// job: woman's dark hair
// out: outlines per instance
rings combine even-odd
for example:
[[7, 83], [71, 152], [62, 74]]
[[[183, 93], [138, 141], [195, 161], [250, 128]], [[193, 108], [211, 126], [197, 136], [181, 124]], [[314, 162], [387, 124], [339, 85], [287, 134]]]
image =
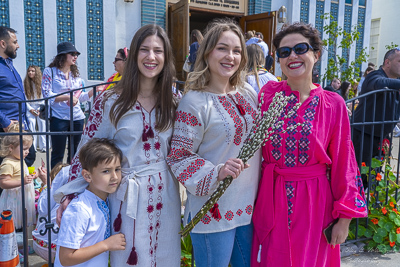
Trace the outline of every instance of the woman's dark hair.
[[[279, 32], [275, 36], [273, 39], [273, 45], [275, 50], [279, 48], [281, 42], [284, 37], [290, 34], [300, 34], [309, 40], [309, 44], [312, 46], [314, 53], [319, 53], [319, 59], [322, 54], [323, 43], [320, 37], [319, 31], [310, 24], [306, 24], [302, 22], [296, 22], [292, 24], [284, 24]], [[278, 63], [280, 58], [277, 58]]]
[[[55, 67], [59, 69], [63, 68], [67, 58], [67, 54], [61, 54], [56, 56], [55, 56], [52, 62], [52, 63], [49, 64], [49, 67]], [[72, 72], [72, 76], [75, 78], [79, 77], [79, 72], [78, 68], [76, 64], [70, 66], [70, 71]]]
[[365, 71], [364, 70], [364, 75], [362, 76], [366, 77], [368, 73], [374, 70], [374, 68], [370, 66], [369, 65]]
[[340, 92], [342, 96], [346, 101], [348, 97], [348, 89], [351, 84], [349, 81], [343, 81], [341, 84], [340, 89], [339, 87], [340, 91]]
[[[118, 50], [117, 53], [119, 53], [125, 61], [127, 58], [127, 54], [126, 56], [124, 48], [122, 48]], [[128, 52], [129, 54], [129, 49]]]
[[137, 62], [139, 50], [143, 42], [147, 37], [155, 35], [163, 41], [164, 47], [164, 65], [163, 69], [158, 76], [158, 80], [155, 89], [157, 95], [157, 99], [155, 107], [156, 123], [156, 129], [159, 131], [165, 131], [172, 127], [175, 119], [176, 104], [173, 95], [172, 89], [173, 79], [176, 75], [172, 48], [166, 33], [159, 25], [145, 25], [137, 31], [132, 40], [130, 48], [131, 52], [127, 59], [123, 75], [120, 81], [112, 90], [120, 95], [111, 108], [110, 117], [111, 122], [116, 126], [123, 115], [133, 107], [137, 100], [140, 89], [140, 73]]

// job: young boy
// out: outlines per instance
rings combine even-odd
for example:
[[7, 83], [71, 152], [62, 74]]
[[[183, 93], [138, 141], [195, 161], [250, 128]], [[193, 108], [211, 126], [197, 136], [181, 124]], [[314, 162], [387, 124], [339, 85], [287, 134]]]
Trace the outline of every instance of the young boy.
[[110, 236], [111, 230], [111, 223], [110, 212], [108, 206], [108, 194], [112, 193], [116, 191], [121, 181], [121, 168], [122, 152], [117, 148], [113, 142], [107, 139], [103, 139], [93, 138], [80, 149], [79, 157], [82, 167], [82, 174], [84, 178], [88, 183], [87, 189], [71, 201], [63, 214], [57, 242], [57, 253], [54, 266], [58, 267], [63, 266], [69, 266], [108, 267], [109, 251], [124, 250], [126, 244], [124, 235], [120, 233]]

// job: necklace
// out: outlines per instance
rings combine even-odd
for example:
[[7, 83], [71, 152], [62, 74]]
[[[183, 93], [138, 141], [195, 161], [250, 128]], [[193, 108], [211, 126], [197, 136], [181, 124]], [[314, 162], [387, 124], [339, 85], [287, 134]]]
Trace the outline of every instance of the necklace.
[[145, 114], [143, 110], [143, 108], [140, 102], [138, 101], [137, 101], [139, 105], [142, 116], [143, 130], [142, 137], [142, 141], [145, 142], [149, 140], [147, 139], [154, 138], [154, 132], [151, 125], [151, 114], [154, 108], [154, 107], [150, 110], [149, 115], [149, 123], [146, 122], [146, 119]]

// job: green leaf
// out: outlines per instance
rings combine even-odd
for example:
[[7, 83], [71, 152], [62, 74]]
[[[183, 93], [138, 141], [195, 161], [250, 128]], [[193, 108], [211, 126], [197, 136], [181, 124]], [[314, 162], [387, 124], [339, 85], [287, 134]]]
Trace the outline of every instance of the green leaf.
[[385, 223], [385, 221], [383, 218], [379, 220], [378, 224], [380, 227], [384, 227]]
[[389, 179], [392, 181], [396, 181], [397, 179], [397, 178], [391, 171], [389, 174]]
[[[393, 222], [397, 225], [395, 226], [400, 226], [400, 220], [398, 217], [393, 220]], [[394, 213], [393, 212], [393, 214], [394, 214]]]
[[400, 234], [396, 234], [398, 242], [399, 240], [400, 242]]
[[366, 228], [364, 226], [360, 225], [358, 227], [358, 236], [363, 236], [365, 234], [366, 230]]
[[383, 244], [381, 244], [377, 246], [377, 248], [381, 253], [385, 254], [387, 251], [387, 249], [385, 245]]
[[375, 158], [372, 158], [371, 163], [371, 168], [375, 169], [376, 168], [380, 167], [382, 164], [383, 163], [379, 160]]
[[364, 235], [365, 237], [370, 238], [371, 238], [373, 233], [370, 229], [366, 229]]
[[387, 230], [384, 228], [380, 228], [377, 230], [377, 234], [383, 237], [385, 237], [387, 234]]
[[393, 221], [397, 218], [396, 214], [393, 212], [392, 211], [389, 215], [389, 219]]
[[397, 235], [395, 233], [391, 232], [389, 234], [389, 241], [391, 242], [395, 242], [397, 239]]
[[373, 240], [377, 243], [382, 243], [383, 241], [383, 237], [381, 236], [382, 235], [376, 234], [373, 236]]
[[387, 222], [386, 224], [385, 222], [384, 228], [389, 232], [394, 228], [394, 224], [391, 222]]
[[368, 174], [369, 170], [369, 167], [365, 166], [366, 167], [362, 166], [361, 169], [361, 174]]

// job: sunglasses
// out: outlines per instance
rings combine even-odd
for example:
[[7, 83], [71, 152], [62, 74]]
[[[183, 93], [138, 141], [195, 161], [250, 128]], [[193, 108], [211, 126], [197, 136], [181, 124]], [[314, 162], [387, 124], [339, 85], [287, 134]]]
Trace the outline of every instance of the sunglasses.
[[78, 53], [74, 52], [69, 52], [71, 53], [67, 53], [74, 57], [78, 57], [80, 55]]
[[114, 62], [123, 61], [125, 61], [125, 59], [119, 58], [114, 58]]
[[292, 49], [297, 55], [301, 55], [307, 53], [310, 49], [313, 50], [312, 46], [307, 43], [303, 42], [305, 43], [300, 43], [291, 48], [289, 47], [282, 47], [278, 48], [276, 52], [279, 59], [280, 58], [286, 58], [290, 56]]

